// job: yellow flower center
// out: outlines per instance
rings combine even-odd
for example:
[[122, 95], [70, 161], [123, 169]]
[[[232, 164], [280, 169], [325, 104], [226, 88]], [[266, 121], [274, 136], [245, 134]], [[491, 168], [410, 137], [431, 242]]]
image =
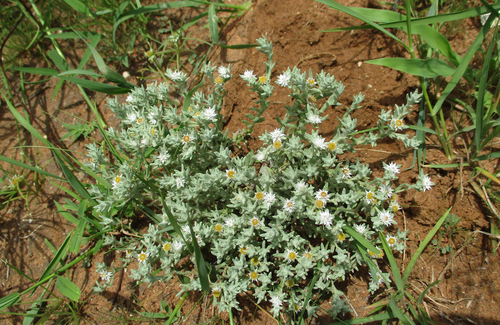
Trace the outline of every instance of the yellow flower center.
[[187, 135], [182, 136], [184, 137], [182, 138], [185, 143], [189, 142], [191, 140], [190, 136], [186, 134]]
[[192, 107], [190, 105], [188, 108], [188, 112], [189, 111], [193, 112], [194, 111]]
[[327, 193], [326, 191], [322, 191], [321, 190], [320, 195], [322, 198], [326, 198], [328, 194]]
[[150, 131], [152, 136], [154, 136], [155, 132], [155, 129], [152, 128], [151, 131]]
[[291, 280], [287, 280], [285, 283], [288, 288], [289, 288], [293, 287], [295, 283], [293, 279], [289, 279]]
[[147, 257], [148, 256], [144, 253], [140, 253], [138, 256], [138, 259], [141, 261], [145, 261]]
[[396, 204], [392, 205], [392, 210], [393, 212], [397, 212], [399, 209], [398, 205], [394, 205]]
[[246, 254], [246, 252], [247, 248], [245, 247], [241, 247], [240, 249], [240, 253], [244, 255]]
[[164, 251], [169, 251], [171, 247], [171, 244], [169, 243], [165, 243], [163, 247]]
[[391, 246], [392, 245], [396, 244], [396, 239], [394, 237], [390, 237], [388, 240], [388, 242]]
[[227, 173], [227, 177], [231, 179], [234, 178], [234, 177], [236, 173], [234, 170], [228, 170]]
[[257, 218], [253, 218], [252, 220], [251, 218], [251, 223], [253, 226], [257, 226], [259, 224], [259, 220]]
[[121, 177], [120, 176], [116, 176], [115, 179], [115, 183], [120, 183], [121, 181]]
[[265, 76], [260, 76], [259, 79], [258, 79], [261, 84], [265, 84], [267, 82], [268, 78]]
[[215, 227], [215, 231], [217, 232], [221, 232], [223, 230], [223, 226], [220, 224], [216, 224]]
[[338, 240], [342, 242], [346, 239], [344, 238], [346, 238], [344, 233], [339, 233], [337, 236]]
[[295, 307], [295, 311], [300, 311], [302, 308], [303, 307], [298, 304], [296, 304]]
[[350, 171], [348, 168], [344, 168], [342, 171], [343, 173], [347, 175], [348, 173], [349, 175]]
[[327, 147], [328, 147], [328, 148], [330, 151], [334, 151], [335, 150], [337, 146], [336, 143], [332, 142], [330, 142]]
[[316, 98], [313, 96], [309, 96], [308, 99], [311, 103], [315, 103], [316, 102]]
[[312, 254], [310, 252], [306, 252], [305, 255], [306, 259], [310, 260], [312, 258]]
[[257, 266], [259, 263], [259, 261], [257, 257], [253, 257], [251, 260], [251, 263], [255, 266]]
[[92, 163], [94, 162], [94, 158], [89, 158], [89, 162]]
[[212, 293], [214, 297], [219, 298], [221, 294], [220, 290], [216, 289], [212, 291]]
[[264, 198], [264, 194], [262, 192], [258, 192], [255, 194], [255, 198], [258, 200], [262, 200]]
[[293, 202], [291, 201], [289, 201], [286, 203], [287, 207], [292, 208], [293, 206]]
[[403, 121], [399, 119], [395, 121], [395, 123], [397, 127], [402, 127], [403, 125]]
[[149, 57], [153, 56], [154, 53], [153, 50], [149, 50], [147, 51], [146, 52], [146, 56]]
[[366, 198], [371, 201], [372, 200], [374, 199], [374, 193], [370, 191], [366, 194]]
[[141, 124], [143, 122], [143, 118], [138, 118], [137, 120], [137, 124]]
[[369, 250], [368, 253], [372, 258], [373, 256], [374, 258], [375, 254], [373, 251]]
[[314, 85], [315, 84], [315, 80], [312, 78], [310, 78], [306, 81], [310, 84], [308, 85]]
[[319, 209], [323, 208], [325, 205], [323, 201], [321, 200], [316, 200], [315, 202], [315, 206]]
[[377, 257], [380, 258], [384, 257], [384, 253], [381, 249], [378, 255], [377, 253]]
[[398, 198], [397, 194], [393, 194], [391, 198], [391, 201], [397, 201], [398, 199]]
[[223, 83], [223, 79], [220, 75], [219, 77], [215, 79], [215, 83], [219, 85], [221, 85]]
[[196, 117], [202, 114], [199, 112], [197, 112], [192, 116]]
[[292, 251], [288, 253], [288, 258], [291, 260], [295, 260], [297, 256], [295, 252]]
[[283, 146], [282, 145], [281, 141], [277, 140], [273, 142], [273, 146], [275, 149], [279, 149]]
[[250, 278], [253, 280], [257, 280], [258, 277], [258, 273], [255, 271], [254, 271], [250, 273]]

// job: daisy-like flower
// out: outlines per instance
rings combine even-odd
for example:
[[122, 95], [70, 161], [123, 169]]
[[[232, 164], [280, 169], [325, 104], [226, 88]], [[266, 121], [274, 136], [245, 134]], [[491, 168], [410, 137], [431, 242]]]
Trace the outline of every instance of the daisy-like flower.
[[277, 308], [280, 309], [283, 304], [283, 302], [281, 298], [277, 295], [270, 295], [270, 301], [273, 306], [273, 308]]
[[258, 78], [259, 83], [261, 84], [265, 84], [268, 80], [267, 76], [263, 76], [265, 75], [261, 76]]
[[253, 257], [251, 260], [251, 263], [255, 266], [257, 266], [260, 262], [258, 258], [257, 257]]
[[268, 206], [269, 207], [274, 203], [276, 199], [276, 195], [274, 193], [270, 192], [267, 192], [264, 197], [264, 201]]
[[389, 226], [393, 224], [393, 218], [394, 218], [392, 214], [388, 211], [382, 211], [379, 213], [379, 217], [381, 221], [385, 226]]
[[152, 113], [151, 112], [148, 116], [148, 117], [150, 124], [156, 125], [157, 124], [157, 120], [154, 114]]
[[171, 248], [171, 244], [169, 243], [165, 243], [162, 247], [165, 252], [168, 252]]
[[252, 271], [249, 275], [250, 278], [252, 282], [257, 282], [258, 280], [258, 273], [256, 271]]
[[289, 288], [293, 287], [295, 285], [295, 281], [293, 279], [289, 279], [285, 281], [285, 285]]
[[389, 246], [389, 247], [393, 247], [397, 242], [397, 239], [393, 236], [389, 234], [386, 236], [386, 240]]
[[126, 97], [126, 102], [130, 102], [134, 100], [133, 99], [132, 95], [128, 95], [127, 99]]
[[174, 81], [182, 81], [186, 77], [185, 73], [179, 71], [175, 71], [171, 73], [167, 73], [167, 77]]
[[203, 117], [205, 120], [214, 121], [215, 121], [216, 118], [218, 114], [216, 112], [214, 108], [208, 108], [203, 111]]
[[402, 130], [404, 126], [405, 125], [403, 120], [401, 119], [392, 119], [391, 121], [391, 125], [392, 127], [395, 131]]
[[306, 188], [307, 190], [308, 185], [302, 180], [300, 181], [295, 185], [295, 189], [297, 193], [302, 193]]
[[132, 112], [127, 113], [127, 114], [126, 118], [124, 122], [128, 124], [131, 124], [137, 121], [137, 115], [136, 113], [132, 111]]
[[192, 142], [194, 138], [189, 135], [190, 134], [185, 134], [182, 138], [182, 142], [183, 144], [187, 144], [191, 142], [191, 140]]
[[239, 250], [242, 255], [245, 255], [247, 250], [247, 247], [241, 247], [240, 250]]
[[264, 161], [266, 157], [265, 153], [261, 151], [259, 152], [258, 152], [256, 156], [256, 160], [260, 161]]
[[222, 233], [223, 228], [222, 224], [216, 224], [214, 227], [215, 231], [220, 233], [221, 231]]
[[291, 200], [287, 200], [285, 204], [284, 203], [283, 208], [286, 212], [290, 213], [294, 210], [294, 206], [295, 202]]
[[389, 210], [395, 213], [396, 212], [401, 209], [400, 208], [400, 207], [397, 201], [391, 201], [389, 205]]
[[103, 272], [99, 273], [102, 281], [107, 282], [109, 282], [111, 280], [111, 276], [114, 274], [110, 271], [101, 271]]
[[356, 224], [355, 226], [354, 224], [354, 228], [359, 234], [363, 235], [366, 231], [366, 225], [364, 224]]
[[291, 250], [287, 250], [286, 255], [285, 253], [285, 258], [289, 260], [291, 262], [297, 259], [297, 253], [295, 251]]
[[283, 87], [288, 87], [291, 77], [290, 75], [286, 73], [282, 73], [278, 78], [279, 79], [275, 82], [279, 85]]
[[306, 251], [304, 254], [304, 257], [308, 260], [310, 260], [312, 257], [312, 253], [310, 251]]
[[180, 177], [178, 177], [175, 179], [176, 183], [176, 187], [179, 188], [184, 187], [185, 183], [185, 180]]
[[255, 227], [257, 227], [260, 223], [259, 219], [257, 217], [253, 217], [250, 221], [250, 224]]
[[173, 242], [172, 247], [174, 250], [178, 252], [181, 251], [182, 247], [183, 247], [183, 243], [179, 241], [177, 241], [177, 240]]
[[341, 242], [343, 242], [346, 238], [345, 234], [341, 232], [337, 234], [337, 239]]
[[259, 191], [260, 192], [256, 192], [255, 195], [255, 199], [260, 201], [261, 200], [264, 198], [264, 193]]
[[371, 191], [366, 191], [365, 194], [365, 200], [367, 204], [370, 204], [374, 202], [375, 198], [375, 194], [370, 190]]
[[246, 70], [243, 75], [240, 75], [241, 78], [246, 81], [250, 83], [252, 83], [256, 78], [253, 72], [253, 70]]
[[317, 115], [310, 113], [307, 117], [307, 122], [311, 124], [318, 124], [322, 123], [322, 122], [321, 118]]
[[379, 286], [383, 283], [383, 278], [382, 276], [378, 271], [375, 276], [371, 275], [371, 278], [372, 282]]
[[337, 144], [335, 142], [331, 141], [332, 142], [328, 143], [327, 148], [331, 151], [335, 151], [337, 147]]
[[343, 175], [342, 176], [343, 179], [348, 179], [352, 177], [352, 174], [349, 168], [343, 168], [342, 171]]
[[215, 84], [219, 86], [223, 84], [224, 80], [220, 75], [219, 77], [217, 77], [214, 81]]
[[9, 179], [10, 187], [11, 188], [13, 188], [19, 186], [20, 183], [23, 178], [23, 175], [18, 175], [16, 174]]
[[394, 175], [400, 173], [399, 167], [401, 167], [394, 162], [392, 162], [388, 164], [389, 165], [383, 164], [386, 166], [382, 167], [387, 171], [393, 173]]
[[212, 293], [215, 298], [219, 298], [221, 294], [221, 290], [220, 287], [216, 286], [215, 285], [212, 289]]
[[432, 186], [436, 185], [433, 183], [428, 175], [424, 175], [422, 179], [423, 191], [425, 192], [427, 190], [431, 190]]
[[307, 80], [307, 84], [310, 86], [312, 86], [316, 84], [316, 81], [312, 78], [308, 78]]
[[313, 141], [313, 144], [318, 148], [322, 150], [326, 149], [327, 147], [327, 146], [324, 142], [326, 139], [318, 135]]
[[229, 69], [223, 66], [219, 66], [218, 68], [218, 72], [222, 78], [228, 79], [230, 77], [229, 73]]
[[230, 170], [226, 170], [226, 175], [229, 179], [233, 179], [236, 174], [235, 170], [233, 169], [228, 169]]
[[111, 188], [116, 189], [119, 185], [121, 182], [122, 184], [122, 178], [120, 173], [119, 175], [117, 175], [114, 179], [112, 185], [114, 186]]
[[278, 140], [281, 141], [285, 139], [286, 137], [286, 136], [282, 131], [282, 130], [278, 128], [276, 129], [270, 133], [271, 138], [272, 136], [273, 142], [274, 142]]
[[279, 150], [282, 146], [282, 142], [279, 140], [277, 140], [273, 142], [273, 147], [277, 150]]
[[142, 124], [144, 121], [145, 120], [141, 117], [138, 117], [136, 121], [137, 124]]
[[235, 223], [235, 219], [232, 217], [230, 218], [225, 221], [225, 224], [228, 228], [232, 228], [233, 227]]
[[392, 190], [391, 186], [384, 184], [382, 184], [379, 189], [380, 191], [385, 197], [390, 198], [392, 197], [393, 193], [393, 188]]
[[317, 199], [316, 198], [315, 203], [316, 208], [321, 209], [325, 207], [326, 201], [326, 200], [321, 199]]
[[144, 263], [147, 259], [149, 256], [149, 254], [143, 251], [140, 251], [142, 252], [138, 254], [138, 260], [140, 263]]
[[327, 226], [331, 226], [333, 221], [333, 218], [328, 210], [323, 210], [325, 211], [321, 211], [319, 217], [319, 221], [320, 225]]
[[326, 201], [330, 199], [330, 194], [329, 196], [328, 191], [324, 190], [320, 190], [315, 193], [315, 198], [318, 200], [322, 200]]

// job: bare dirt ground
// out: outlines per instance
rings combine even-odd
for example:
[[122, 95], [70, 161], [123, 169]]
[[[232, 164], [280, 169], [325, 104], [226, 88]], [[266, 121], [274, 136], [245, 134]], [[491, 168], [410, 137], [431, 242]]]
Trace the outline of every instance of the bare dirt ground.
[[[410, 289], [418, 296], [431, 282], [442, 281], [430, 290], [425, 301], [425, 307], [437, 324], [500, 324], [498, 308], [500, 301], [500, 258], [492, 254], [491, 239], [477, 231], [489, 232], [491, 213], [469, 185], [470, 170], [426, 169], [436, 187], [424, 193], [409, 192], [400, 199], [403, 209], [396, 214], [397, 228], [410, 230], [405, 253], [396, 256], [402, 270], [435, 223], [449, 207], [460, 220], [452, 236], [445, 234], [441, 246], [430, 245], [419, 260], [408, 282]], [[343, 114], [343, 106], [350, 105], [353, 96], [361, 92], [366, 96], [362, 108], [355, 113], [360, 130], [374, 125], [381, 110], [404, 104], [406, 94], [418, 87], [418, 79], [390, 69], [362, 63], [366, 60], [401, 55], [401, 51], [395, 43], [375, 31], [325, 33], [320, 30], [357, 25], [360, 21], [310, 0], [289, 0], [283, 1], [255, 0], [251, 9], [227, 36], [227, 44], [253, 43], [264, 34], [273, 42], [276, 64], [273, 80], [286, 68], [296, 66], [303, 70], [318, 73], [323, 69], [344, 83], [346, 89], [341, 98], [342, 105], [328, 110], [329, 119], [321, 124], [321, 132], [327, 137], [337, 122], [336, 116]], [[0, 270], [0, 296], [29, 288], [30, 282], [16, 273], [7, 263], [11, 264], [32, 278], [38, 279], [54, 256], [43, 241], [58, 247], [74, 227], [57, 213], [53, 201], [63, 202], [67, 196], [47, 180], [39, 188], [39, 195], [29, 203], [29, 210], [22, 199], [10, 204], [0, 212], [0, 247], [2, 254]], [[86, 264], [73, 269], [68, 276], [82, 289], [82, 303], [78, 304], [80, 318], [94, 324], [123, 322], [134, 323], [152, 323], [132, 315], [136, 312], [159, 312], [161, 299], [173, 309], [180, 298], [175, 296], [179, 289], [175, 281], [165, 284], [157, 283], [149, 287], [145, 284], [137, 285], [125, 274], [120, 288], [117, 280], [111, 289], [99, 295], [93, 294], [91, 288], [99, 276], [94, 272], [95, 262], [118, 262], [118, 255], [105, 255], [101, 253]], [[75, 86], [66, 84], [56, 97], [52, 99], [54, 81], [28, 87], [33, 124], [53, 140], [64, 133], [58, 118], [69, 123], [75, 119], [69, 114], [90, 120], [92, 115]], [[221, 51], [216, 57], [214, 65], [231, 63], [233, 78], [226, 86], [227, 96], [223, 111], [230, 135], [244, 127], [242, 119], [255, 99], [238, 76], [248, 69], [262, 74], [264, 57], [255, 49]], [[382, 170], [382, 162], [394, 161], [402, 166], [401, 182], [414, 182], [418, 174], [416, 167], [409, 170], [413, 162], [413, 152], [394, 142], [387, 141], [374, 148], [360, 148], [355, 156], [376, 170]], [[345, 319], [366, 316], [372, 310], [366, 307], [385, 296], [370, 295], [367, 290], [368, 274], [362, 269], [344, 282], [342, 289], [354, 312], [341, 317]], [[29, 139], [27, 133], [15, 127], [14, 118], [3, 105], [0, 111], [0, 154], [20, 160], [19, 146], [31, 144], [18, 142], [18, 131], [23, 139]], [[190, 313], [184, 324], [202, 323], [211, 319], [216, 323], [221, 321], [213, 317], [218, 314], [206, 296], [197, 304], [201, 296], [193, 292], [181, 309], [182, 316]], [[241, 297], [243, 310], [234, 314], [237, 324], [272, 324], [276, 322], [265, 312], [270, 306], [264, 303], [259, 307], [246, 297]], [[289, 100], [283, 90], [277, 89], [266, 115], [266, 121], [256, 129], [256, 134], [273, 129], [279, 125], [273, 118], [285, 114], [284, 106]], [[463, 55], [477, 33], [477, 21], [471, 20], [465, 23], [451, 41], [458, 53]], [[429, 138], [426, 164], [450, 163], [436, 144], [436, 139]], [[31, 154], [52, 173], [62, 175], [48, 154], [41, 149], [33, 149]], [[108, 125], [116, 123], [104, 105], [104, 95], [93, 95]], [[0, 315], [0, 323], [17, 324], [22, 322], [22, 316]], [[79, 159], [83, 156], [85, 142], [79, 142], [69, 147]], [[310, 324], [328, 324], [335, 321], [321, 312]], [[370, 7], [373, 3], [363, 0], [349, 1], [343, 0], [342, 4]], [[441, 254], [439, 247], [450, 244], [453, 250], [447, 254]], [[496, 169], [496, 161], [482, 166], [490, 172]], [[462, 143], [455, 146], [457, 156], [464, 156]], [[258, 140], [248, 142], [248, 149], [259, 148]], [[11, 310], [21, 313], [29, 304]], [[416, 120], [415, 113], [406, 123], [413, 124]], [[40, 292], [22, 301], [33, 301]], [[221, 319], [227, 321], [227, 315], [221, 314]]]

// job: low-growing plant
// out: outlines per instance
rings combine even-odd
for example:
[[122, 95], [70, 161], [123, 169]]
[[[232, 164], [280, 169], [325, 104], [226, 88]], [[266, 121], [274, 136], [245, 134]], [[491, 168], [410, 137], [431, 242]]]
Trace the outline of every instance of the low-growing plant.
[[[250, 69], [240, 76], [259, 97], [255, 115], [249, 115], [248, 127], [264, 121], [262, 113], [267, 107], [276, 84], [289, 90], [292, 100], [283, 119], [277, 118], [280, 127], [260, 135], [261, 148], [238, 156], [231, 150], [234, 141], [223, 128], [221, 110], [225, 93], [224, 86], [231, 78], [230, 67], [204, 65], [205, 78], [193, 89], [187, 89], [188, 78], [184, 72], [167, 69], [166, 74], [174, 83], [151, 84], [133, 90], [121, 106], [116, 98], [108, 100], [108, 106], [121, 121], [119, 128], [110, 128], [104, 133], [105, 141], [88, 145], [88, 167], [111, 185], [100, 182], [90, 187], [89, 192], [96, 204], [93, 210], [105, 232], [122, 228], [119, 237], [108, 233], [104, 244], [125, 252], [131, 279], [144, 282], [167, 281], [177, 275], [182, 281], [180, 294], [195, 290], [210, 292], [214, 303], [221, 312], [239, 308], [238, 295], [250, 291], [258, 302], [270, 301], [272, 315], [287, 314], [291, 322], [299, 322], [306, 316], [315, 316], [317, 307], [313, 301], [317, 294], [330, 294], [332, 298], [330, 314], [334, 316], [349, 309], [335, 286], [365, 262], [364, 255], [374, 260], [384, 257], [378, 232], [383, 232], [393, 249], [403, 251], [406, 233], [393, 230], [394, 215], [400, 209], [398, 194], [411, 189], [426, 191], [434, 184], [422, 171], [414, 184], [397, 183], [400, 165], [384, 161], [384, 176], [374, 177], [369, 166], [357, 160], [340, 160], [338, 156], [361, 145], [376, 145], [380, 139], [388, 137], [402, 142], [408, 147], [417, 147], [421, 142], [401, 131], [408, 127], [403, 120], [422, 96], [416, 92], [407, 95], [407, 104], [395, 107], [394, 111], [381, 111], [376, 130], [357, 131], [357, 120], [350, 115], [359, 108], [364, 96], [358, 94], [340, 118], [330, 140], [318, 133], [318, 124], [327, 120], [326, 109], [337, 104], [344, 89], [342, 83], [323, 71], [315, 75], [303, 73], [297, 68], [287, 69], [272, 83], [272, 44], [261, 37], [258, 49], [268, 57], [265, 72], [256, 74]], [[140, 232], [116, 214], [128, 206], [134, 207], [151, 220], [146, 231]], [[101, 278], [94, 290], [103, 291], [111, 282], [116, 271], [111, 265], [98, 264]], [[375, 291], [388, 277], [372, 262], [370, 291]], [[168, 95], [174, 90], [185, 99], [181, 106]], [[197, 92], [206, 79], [212, 81], [208, 93]]]

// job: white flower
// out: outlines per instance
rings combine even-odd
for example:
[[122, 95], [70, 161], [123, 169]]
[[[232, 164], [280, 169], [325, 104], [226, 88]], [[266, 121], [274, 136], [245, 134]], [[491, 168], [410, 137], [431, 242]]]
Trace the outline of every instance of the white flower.
[[298, 193], [302, 193], [306, 188], [307, 190], [308, 185], [309, 184], [307, 184], [302, 180], [298, 182], [295, 186], [296, 192]]
[[366, 191], [365, 194], [365, 200], [367, 204], [370, 204], [374, 202], [375, 198], [375, 194], [370, 190], [371, 191]]
[[214, 121], [218, 114], [216, 112], [214, 108], [208, 108], [203, 111], [203, 115], [204, 119], [211, 121]]
[[218, 72], [222, 78], [226, 79], [230, 78], [229, 71], [229, 69], [223, 66], [219, 66], [218, 68]]
[[330, 194], [329, 196], [328, 191], [324, 190], [320, 190], [315, 193], [315, 198], [318, 200], [322, 200], [326, 201], [330, 199]]
[[136, 122], [137, 120], [137, 115], [134, 111], [127, 113], [126, 119], [123, 121], [128, 124], [132, 124]]
[[157, 121], [154, 114], [152, 113], [151, 112], [148, 116], [148, 118], [151, 124], [156, 125], [157, 123]]
[[185, 74], [179, 71], [175, 71], [169, 74], [167, 72], [167, 77], [174, 81], [182, 81], [186, 76]]
[[133, 99], [132, 95], [128, 95], [128, 97], [126, 99], [127, 102], [129, 102], [133, 101]]
[[354, 229], [360, 234], [363, 235], [366, 231], [366, 225], [362, 224], [356, 225], [354, 225]]
[[286, 212], [291, 213], [294, 209], [295, 202], [291, 200], [287, 200], [285, 204], [284, 203], [283, 208]]
[[382, 194], [388, 198], [391, 198], [393, 194], [393, 190], [390, 185], [382, 184], [379, 189]]
[[279, 85], [283, 87], [287, 87], [289, 86], [289, 82], [291, 77], [290, 75], [286, 73], [282, 73], [278, 78], [279, 79], [275, 82]]
[[190, 230], [189, 225], [185, 225], [181, 230], [186, 233], [190, 233]]
[[389, 226], [393, 224], [393, 218], [394, 218], [392, 214], [388, 211], [382, 211], [379, 213], [379, 217], [381, 221], [385, 226]]
[[170, 157], [171, 156], [167, 153], [164, 152], [162, 153], [157, 156], [157, 160], [163, 165], [167, 162]]
[[185, 180], [180, 177], [179, 177], [175, 179], [177, 188], [184, 187], [185, 183]]
[[259, 161], [264, 161], [266, 157], [266, 154], [264, 152], [260, 151], [259, 151], [256, 156], [256, 159]]
[[314, 114], [310, 113], [307, 117], [307, 122], [311, 124], [318, 124], [322, 123], [322, 121], [320, 117]]
[[111, 278], [112, 274], [113, 276], [112, 272], [108, 271], [101, 271], [103, 272], [99, 273], [102, 280], [106, 282], [109, 282]]
[[352, 174], [349, 168], [343, 168], [342, 170], [343, 176], [342, 174], [342, 179], [348, 179], [352, 177]]
[[178, 252], [182, 249], [183, 245], [183, 243], [179, 241], [175, 240], [172, 244], [173, 251], [174, 250]]
[[251, 82], [255, 81], [256, 77], [253, 73], [253, 70], [246, 70], [243, 75], [240, 75], [241, 78], [246, 81], [250, 83], [253, 83]]
[[331, 226], [332, 224], [333, 218], [328, 210], [323, 210], [325, 211], [320, 212], [319, 218], [321, 226], [322, 225], [327, 226]]
[[389, 165], [384, 164], [385, 166], [383, 167], [386, 171], [391, 172], [394, 174], [396, 174], [400, 173], [399, 167], [401, 167], [394, 162], [389, 163], [391, 164], [387, 164]]
[[225, 225], [229, 228], [232, 228], [234, 226], [235, 222], [234, 218], [230, 217], [232, 218], [230, 218], [225, 221]]
[[396, 238], [393, 236], [389, 234], [387, 234], [386, 239], [387, 242], [389, 247], [393, 247], [397, 242]]
[[270, 134], [273, 140], [273, 142], [280, 141], [280, 142], [287, 137], [286, 136], [281, 130], [281, 129], [278, 128], [271, 132]]
[[147, 253], [143, 251], [140, 251], [142, 252], [138, 254], [138, 260], [140, 263], [144, 263], [147, 259], [149, 257], [149, 253]]
[[422, 179], [423, 191], [430, 190], [432, 186], [436, 185], [433, 183], [428, 175], [424, 175]]
[[318, 135], [313, 141], [313, 144], [320, 149], [324, 150], [325, 148], [326, 150], [327, 146], [324, 142], [325, 140], [326, 139]]
[[379, 286], [383, 283], [383, 278], [382, 276], [378, 271], [374, 277], [372, 274], [370, 275], [373, 283], [374, 283]]
[[401, 119], [395, 119], [393, 118], [390, 123], [390, 125], [395, 131], [402, 130], [405, 126], [404, 121]]
[[271, 304], [272, 302], [273, 308], [279, 308], [283, 305], [283, 301], [281, 299], [278, 295], [272, 295], [271, 294], [270, 299]]
[[268, 206], [268, 208], [273, 204], [276, 199], [276, 195], [274, 193], [270, 192], [267, 193], [266, 192], [263, 200]]

